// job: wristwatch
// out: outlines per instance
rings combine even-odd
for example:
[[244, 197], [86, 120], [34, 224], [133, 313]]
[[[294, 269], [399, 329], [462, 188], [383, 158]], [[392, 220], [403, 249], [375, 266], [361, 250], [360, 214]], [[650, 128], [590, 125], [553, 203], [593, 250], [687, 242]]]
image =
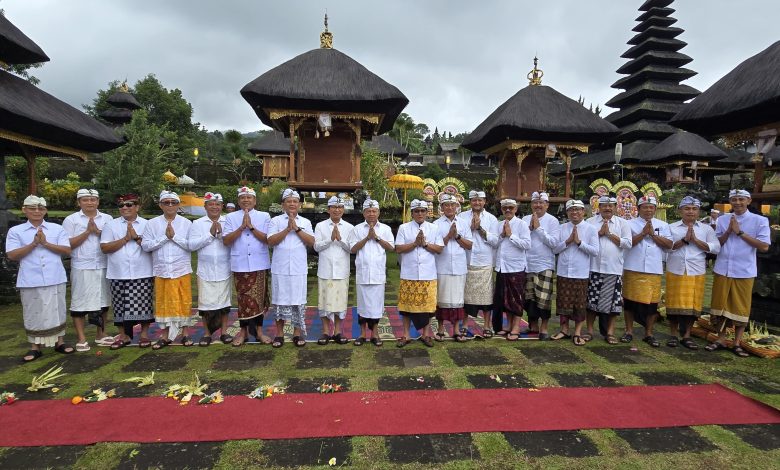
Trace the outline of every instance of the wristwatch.
[[249, 227], [249, 230], [253, 232], [255, 229], [254, 227]]
[[300, 227], [297, 227], [295, 230], [296, 233], [301, 232], [299, 231], [304, 230]]
[[463, 237], [459, 234], [457, 234], [455, 238], [457, 240], [459, 240]]
[[741, 230], [735, 234], [738, 236], [741, 237], [744, 233], [745, 232]]

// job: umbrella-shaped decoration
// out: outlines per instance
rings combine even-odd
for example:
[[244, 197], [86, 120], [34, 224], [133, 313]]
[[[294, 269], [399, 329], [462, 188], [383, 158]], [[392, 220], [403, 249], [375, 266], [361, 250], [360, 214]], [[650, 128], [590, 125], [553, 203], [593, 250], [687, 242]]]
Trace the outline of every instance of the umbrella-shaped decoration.
[[181, 175], [183, 176], [177, 178], [177, 181], [180, 186], [190, 186], [194, 184], [195, 183], [194, 179], [185, 174]]
[[169, 170], [167, 170], [162, 176], [163, 181], [170, 184], [177, 184], [178, 182], [178, 177]]
[[423, 179], [417, 176], [408, 174], [395, 174], [389, 178], [389, 186], [394, 189], [403, 189], [403, 223], [407, 222], [412, 219], [407, 219], [407, 212], [406, 208], [407, 200], [407, 190], [410, 189], [422, 190], [424, 185]]

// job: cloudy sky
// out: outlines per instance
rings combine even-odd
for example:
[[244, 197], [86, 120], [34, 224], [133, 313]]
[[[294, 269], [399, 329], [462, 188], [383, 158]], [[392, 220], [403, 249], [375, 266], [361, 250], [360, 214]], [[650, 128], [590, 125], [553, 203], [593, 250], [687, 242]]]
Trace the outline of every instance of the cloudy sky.
[[[455, 133], [474, 129], [495, 108], [527, 84], [526, 76], [537, 53], [544, 73], [543, 83], [574, 99], [583, 95], [587, 103], [602, 104], [619, 91], [609, 88], [620, 76], [614, 72], [627, 60], [618, 57], [626, 50], [642, 0], [457, 0], [268, 1], [252, 0], [0, 0], [7, 17], [42, 47], [52, 60], [34, 74], [41, 79], [41, 88], [76, 107], [91, 102], [97, 90], [114, 80], [133, 82], [153, 72], [167, 88], [179, 88], [194, 107], [194, 119], [210, 130], [236, 129], [246, 132], [264, 128], [238, 90], [265, 71], [318, 46], [326, 7], [335, 46], [402, 91], [411, 101], [405, 110], [417, 121]], [[676, 0], [676, 25], [686, 31], [678, 38], [690, 44], [681, 51], [695, 59], [687, 67], [699, 73], [685, 83], [703, 91], [739, 63], [778, 40], [775, 22], [780, 9], [776, 0]]]

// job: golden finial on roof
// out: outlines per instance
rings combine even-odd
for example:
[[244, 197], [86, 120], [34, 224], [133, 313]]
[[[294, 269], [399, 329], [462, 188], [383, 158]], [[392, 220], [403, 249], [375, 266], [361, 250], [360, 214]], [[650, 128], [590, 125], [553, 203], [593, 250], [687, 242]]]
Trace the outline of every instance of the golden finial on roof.
[[129, 88], [127, 84], [126, 79], [119, 87], [119, 91], [127, 93], [129, 93]]
[[534, 60], [534, 68], [527, 75], [528, 80], [530, 85], [541, 85], [542, 81], [542, 78], [544, 74], [542, 70], [537, 68], [538, 59], [535, 55]]
[[327, 13], [325, 13], [324, 24], [325, 28], [324, 32], [321, 33], [320, 38], [320, 47], [322, 48], [333, 49], [333, 35], [328, 30], [328, 18]]

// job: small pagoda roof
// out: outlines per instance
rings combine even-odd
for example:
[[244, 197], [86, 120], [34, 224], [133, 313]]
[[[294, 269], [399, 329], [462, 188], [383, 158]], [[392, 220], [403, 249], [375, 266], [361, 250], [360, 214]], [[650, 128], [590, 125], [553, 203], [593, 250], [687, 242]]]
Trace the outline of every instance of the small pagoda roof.
[[764, 124], [780, 122], [780, 46], [779, 40], [764, 50], [742, 62], [681, 110], [672, 120], [673, 124], [681, 128], [707, 136], [711, 136], [734, 132], [760, 126]]
[[111, 105], [117, 108], [120, 108], [133, 110], [140, 109], [142, 106], [136, 99], [133, 95], [126, 90], [121, 89], [116, 91], [109, 96], [106, 101]]
[[647, 0], [639, 7], [639, 11], [648, 11], [653, 8], [663, 8], [668, 6], [672, 4], [674, 0]]
[[667, 17], [673, 14], [676, 10], [671, 8], [665, 7], [654, 7], [644, 11], [645, 12], [641, 14], [634, 20], [641, 22], [646, 20], [654, 16], [663, 17]]
[[455, 151], [462, 145], [459, 143], [442, 142], [438, 144], [438, 148], [439, 148], [441, 152], [454, 151]]
[[[571, 164], [571, 171], [585, 171], [613, 165], [615, 164], [615, 155], [614, 146], [606, 149], [591, 153], [585, 154], [580, 154], [573, 158]], [[622, 145], [622, 150], [621, 163], [628, 162], [638, 162], [658, 143], [640, 140]]]
[[290, 140], [285, 137], [283, 132], [272, 130], [256, 140], [249, 145], [248, 150], [253, 153], [267, 155], [289, 155], [290, 151]]
[[0, 14], [0, 61], [10, 65], [29, 64], [44, 62], [48, 62], [50, 59], [40, 47], [13, 24], [2, 14]]
[[690, 63], [693, 59], [686, 55], [679, 52], [657, 51], [653, 50], [645, 53], [621, 66], [616, 72], [622, 74], [631, 74], [639, 70], [648, 65], [682, 66]]
[[112, 108], [107, 109], [99, 114], [99, 117], [106, 121], [116, 124], [124, 124], [130, 122], [132, 119], [133, 110], [129, 109], [121, 108]]
[[614, 107], [619, 107], [633, 104], [645, 99], [672, 100], [682, 102], [686, 101], [697, 96], [700, 92], [696, 89], [690, 86], [671, 82], [651, 81], [646, 81], [640, 85], [618, 94], [607, 102], [605, 106]]
[[536, 58], [534, 68], [529, 75], [530, 85], [522, 89], [502, 104], [481, 123], [460, 145], [472, 151], [481, 152], [508, 140], [535, 141], [554, 143], [577, 143], [586, 144], [599, 143], [617, 135], [620, 131], [616, 127], [593, 113], [574, 100], [547, 86], [541, 85], [542, 72], [536, 68]]
[[628, 89], [644, 82], [648, 80], [655, 79], [665, 81], [671, 81], [680, 82], [696, 75], [698, 73], [690, 69], [679, 67], [673, 67], [661, 65], [655, 65], [651, 64], [644, 67], [628, 76], [620, 78], [610, 87], [618, 89]]
[[44, 155], [63, 155], [84, 157], [88, 153], [107, 151], [121, 146], [124, 142], [113, 130], [89, 116], [36, 87], [23, 79], [4, 71], [0, 71], [0, 154], [11, 155], [24, 155], [18, 144], [25, 144], [35, 147], [37, 152]]
[[638, 57], [647, 52], [652, 50], [676, 52], [683, 48], [688, 44], [685, 42], [677, 39], [673, 39], [654, 37], [650, 37], [640, 43], [630, 48], [620, 56], [622, 58], [633, 59]]
[[670, 26], [676, 23], [677, 19], [671, 17], [665, 16], [650, 16], [642, 21], [631, 30], [637, 32], [641, 32], [645, 30], [651, 26]]
[[405, 158], [409, 155], [409, 151], [398, 142], [398, 141], [387, 135], [375, 135], [370, 141], [366, 141], [365, 144], [367, 147], [375, 149], [381, 153], [401, 158]]
[[277, 123], [270, 113], [274, 110], [316, 112], [350, 115], [350, 113], [382, 115], [374, 131], [378, 135], [390, 130], [394, 122], [409, 101], [399, 89], [384, 80], [344, 53], [332, 48], [332, 35], [327, 30], [327, 17], [326, 28], [321, 37], [321, 47], [302, 54], [262, 74], [241, 89], [241, 94], [264, 124], [282, 130], [286, 135], [289, 131], [286, 125]]
[[619, 139], [624, 142], [628, 142], [636, 140], [652, 140], [659, 141], [664, 139], [673, 133], [677, 132], [678, 129], [670, 125], [664, 121], [651, 120], [647, 119], [643, 119], [638, 121], [621, 127], [621, 132]]
[[628, 45], [637, 45], [652, 37], [655, 38], [659, 38], [672, 39], [678, 36], [684, 32], [682, 28], [672, 27], [651, 26], [643, 31], [638, 33], [628, 41]]
[[682, 160], [697, 161], [704, 160], [711, 161], [724, 159], [728, 156], [719, 148], [697, 134], [683, 131], [680, 131], [671, 135], [647, 152], [642, 159], [643, 162], [655, 162], [657, 163]]
[[680, 102], [645, 99], [629, 107], [625, 107], [608, 115], [605, 119], [615, 125], [619, 127], [641, 120], [653, 120], [666, 121], [676, 114], [685, 105]]

